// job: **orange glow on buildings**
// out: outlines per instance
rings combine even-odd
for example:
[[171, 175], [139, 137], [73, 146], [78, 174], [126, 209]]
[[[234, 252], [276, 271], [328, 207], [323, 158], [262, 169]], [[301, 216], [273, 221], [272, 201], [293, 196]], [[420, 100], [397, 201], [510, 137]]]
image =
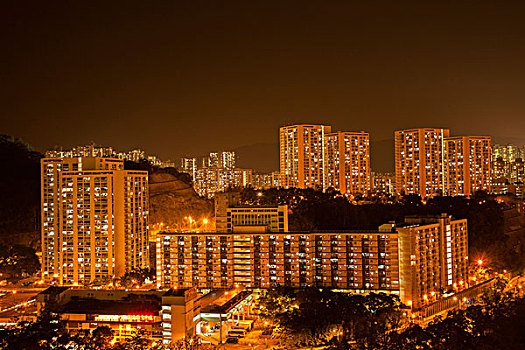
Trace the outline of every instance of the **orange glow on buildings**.
[[118, 277], [136, 267], [145, 268], [149, 258], [148, 233], [149, 199], [148, 194], [148, 173], [144, 171], [124, 170], [123, 160], [112, 158], [77, 158], [45, 158], [41, 159], [42, 261], [42, 279], [49, 281], [54, 279], [61, 285], [81, 285], [99, 279]]
[[371, 189], [370, 156], [369, 134], [365, 132], [336, 132], [326, 135], [326, 155], [327, 159], [326, 166], [326, 188], [332, 187], [344, 194], [348, 193], [353, 194], [359, 193], [365, 195], [369, 193]]
[[424, 295], [441, 290], [452, 289], [453, 284], [467, 279], [467, 220], [452, 220], [447, 214], [435, 217], [407, 218], [403, 224], [385, 224], [375, 231], [313, 232], [278, 232], [208, 233], [193, 234], [177, 233], [164, 233], [157, 235], [156, 258], [157, 284], [158, 288], [229, 288], [236, 285], [258, 288], [269, 288], [276, 285], [295, 287], [311, 286], [342, 289], [360, 292], [381, 291], [398, 294], [403, 301], [412, 300], [415, 307], [419, 307]]
[[321, 125], [293, 125], [280, 128], [280, 162], [281, 186], [285, 188], [313, 188], [324, 189], [325, 169], [325, 135], [331, 132], [331, 126]]
[[487, 136], [459, 136], [445, 139], [445, 172], [446, 176], [445, 193], [450, 196], [469, 196], [479, 190], [491, 192], [491, 137]]
[[396, 189], [397, 193], [416, 194], [420, 195], [422, 199], [444, 193], [445, 178], [444, 159], [444, 139], [449, 137], [449, 130], [437, 128], [421, 128], [417, 129], [401, 130], [395, 132], [395, 159]]
[[287, 126], [280, 128], [280, 163], [281, 185], [286, 188], [313, 188], [324, 190], [331, 187], [345, 194], [368, 194], [371, 188], [369, 134], [365, 132], [331, 132], [331, 126], [302, 124]]

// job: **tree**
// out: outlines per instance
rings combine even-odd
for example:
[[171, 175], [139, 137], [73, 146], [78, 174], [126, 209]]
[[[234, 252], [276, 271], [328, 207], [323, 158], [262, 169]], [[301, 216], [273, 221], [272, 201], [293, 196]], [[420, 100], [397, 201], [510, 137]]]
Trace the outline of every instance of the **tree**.
[[397, 327], [401, 319], [401, 304], [398, 297], [384, 294], [376, 294], [372, 293], [366, 296], [334, 292], [328, 289], [306, 288], [295, 288], [277, 287], [269, 290], [262, 298], [261, 303], [262, 315], [274, 325], [274, 333], [280, 337], [282, 343], [287, 347], [331, 345], [346, 348], [349, 341], [354, 341], [363, 346], [367, 346], [372, 343], [387, 330]]

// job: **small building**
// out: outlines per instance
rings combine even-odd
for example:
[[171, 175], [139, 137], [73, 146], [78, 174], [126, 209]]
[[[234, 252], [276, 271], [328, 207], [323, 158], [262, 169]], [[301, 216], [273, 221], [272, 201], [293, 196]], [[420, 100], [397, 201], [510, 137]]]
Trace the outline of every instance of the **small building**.
[[163, 291], [154, 291], [99, 290], [63, 288], [50, 287], [38, 295], [36, 299], [40, 311], [45, 307], [50, 311], [58, 315], [61, 320], [65, 322], [66, 329], [73, 334], [83, 330], [93, 330], [102, 326], [107, 326], [114, 332], [114, 341], [121, 341], [132, 336], [140, 330], [144, 332], [146, 337], [153, 341], [161, 341], [168, 343], [178, 340], [185, 336], [190, 337], [194, 336], [195, 326], [194, 318], [198, 313], [199, 308], [196, 303], [201, 295], [197, 294], [196, 289], [182, 289]]
[[232, 192], [230, 193], [221, 193], [216, 195], [215, 200], [215, 211], [216, 231], [221, 233], [226, 232], [233, 232], [237, 233], [244, 232], [248, 232], [253, 233], [258, 232], [262, 233], [267, 232], [288, 232], [288, 205], [272, 206], [249, 206], [240, 204], [240, 197], [238, 193]]

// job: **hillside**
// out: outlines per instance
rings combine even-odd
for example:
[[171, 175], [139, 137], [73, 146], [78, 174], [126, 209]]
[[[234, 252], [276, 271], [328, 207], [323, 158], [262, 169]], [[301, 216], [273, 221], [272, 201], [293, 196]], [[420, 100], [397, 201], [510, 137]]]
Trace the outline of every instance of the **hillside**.
[[203, 218], [211, 219], [213, 215], [213, 209], [212, 202], [198, 196], [187, 179], [169, 170], [158, 169], [150, 171], [149, 181], [150, 197], [150, 228], [155, 231], [163, 222], [163, 228], [175, 229], [189, 226], [189, 221], [184, 217], [191, 217], [197, 221], [196, 225], [200, 225]]
[[6, 135], [0, 135], [0, 164], [3, 164], [3, 170], [0, 174], [0, 243], [11, 244], [21, 244], [35, 247], [39, 241], [40, 235], [40, 159], [42, 155], [34, 150], [20, 139]]

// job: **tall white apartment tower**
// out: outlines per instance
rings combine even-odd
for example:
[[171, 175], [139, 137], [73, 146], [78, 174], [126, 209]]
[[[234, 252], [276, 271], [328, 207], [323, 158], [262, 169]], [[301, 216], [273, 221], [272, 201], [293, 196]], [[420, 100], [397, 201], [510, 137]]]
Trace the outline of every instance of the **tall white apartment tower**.
[[148, 243], [148, 175], [146, 171], [133, 171], [123, 170], [123, 160], [111, 158], [45, 158], [41, 160], [41, 204], [42, 276], [44, 280], [55, 281], [61, 285], [83, 285], [91, 282], [109, 280], [121, 276], [134, 268], [143, 268], [147, 266], [149, 254]]

